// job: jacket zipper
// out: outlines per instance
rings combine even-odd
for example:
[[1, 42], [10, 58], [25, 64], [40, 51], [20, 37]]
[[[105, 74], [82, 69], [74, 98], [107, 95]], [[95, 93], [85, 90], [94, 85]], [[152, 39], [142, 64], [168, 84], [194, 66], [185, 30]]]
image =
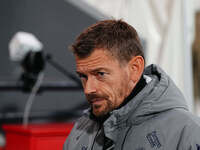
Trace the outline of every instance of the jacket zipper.
[[93, 149], [95, 142], [97, 136], [101, 128], [101, 126], [99, 126], [98, 130], [93, 141], [92, 145], [91, 150], [93, 150]]

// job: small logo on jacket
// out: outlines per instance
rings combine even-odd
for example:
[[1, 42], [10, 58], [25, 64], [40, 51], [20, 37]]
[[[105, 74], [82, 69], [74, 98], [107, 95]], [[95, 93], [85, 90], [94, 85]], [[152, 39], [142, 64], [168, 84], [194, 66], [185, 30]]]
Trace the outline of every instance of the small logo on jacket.
[[156, 134], [156, 131], [154, 131], [148, 134], [146, 135], [148, 136], [146, 136], [152, 148], [156, 147], [159, 148], [161, 147], [161, 144]]

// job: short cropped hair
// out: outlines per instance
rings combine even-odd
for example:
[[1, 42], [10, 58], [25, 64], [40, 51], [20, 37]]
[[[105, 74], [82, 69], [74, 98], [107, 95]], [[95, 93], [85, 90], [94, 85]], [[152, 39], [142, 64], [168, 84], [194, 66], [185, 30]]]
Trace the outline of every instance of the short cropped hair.
[[121, 62], [129, 62], [133, 56], [141, 55], [144, 59], [144, 55], [142, 46], [138, 35], [136, 31], [132, 26], [121, 20], [103, 20], [105, 21], [100, 21], [95, 24], [90, 26], [81, 33], [77, 38], [71, 48], [74, 54], [80, 58], [85, 58], [89, 56], [95, 49], [102, 49], [108, 51], [116, 58]]

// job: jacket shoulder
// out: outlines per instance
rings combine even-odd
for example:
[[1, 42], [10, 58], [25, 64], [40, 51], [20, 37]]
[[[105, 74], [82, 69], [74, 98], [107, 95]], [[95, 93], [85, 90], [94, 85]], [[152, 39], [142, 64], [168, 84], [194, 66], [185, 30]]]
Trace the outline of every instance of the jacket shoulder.
[[91, 133], [93, 132], [89, 130], [93, 130], [96, 124], [95, 124], [93, 120], [92, 120], [87, 116], [85, 115], [81, 117], [75, 122], [75, 124], [66, 140], [64, 144], [63, 150], [73, 150], [74, 148], [77, 144], [75, 143], [80, 142], [79, 138], [84, 135], [85, 137], [85, 134]]
[[179, 145], [179, 150], [200, 150], [200, 118], [189, 112], [188, 113], [184, 113], [184, 114], [186, 117], [185, 123], [186, 122], [183, 128], [182, 129], [181, 135], [180, 138], [178, 145]]
[[174, 150], [172, 149], [181, 150], [200, 150], [200, 118], [187, 111], [183, 109], [176, 109], [170, 110], [156, 114], [152, 117], [140, 124], [133, 125], [130, 129], [127, 136], [127, 140], [125, 143], [127, 149], [130, 149], [132, 147], [143, 147], [146, 149], [153, 149], [157, 147], [157, 148], [164, 149], [169, 149]]
[[158, 121], [160, 124], [158, 128], [159, 128], [163, 137], [164, 141], [163, 141], [169, 149], [173, 144], [175, 148], [176, 147], [177, 150], [200, 150], [200, 118], [187, 110], [178, 108], [179, 109], [176, 109], [170, 110], [165, 113], [161, 114], [156, 120], [160, 120], [159, 119], [162, 121]]

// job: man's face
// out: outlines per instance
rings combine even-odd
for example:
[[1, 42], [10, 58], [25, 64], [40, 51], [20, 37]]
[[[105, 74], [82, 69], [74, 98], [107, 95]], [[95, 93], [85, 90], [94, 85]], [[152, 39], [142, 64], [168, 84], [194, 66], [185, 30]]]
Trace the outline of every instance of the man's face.
[[76, 62], [77, 72], [79, 75], [81, 79], [86, 97], [91, 105], [93, 113], [96, 117], [105, 115], [109, 112], [118, 107], [123, 101], [130, 93], [133, 87], [131, 83], [130, 74], [128, 67], [128, 64], [122, 65], [120, 65], [118, 60], [112, 56], [109, 52], [100, 49], [96, 49], [91, 55], [86, 58], [80, 58], [76, 55]]

